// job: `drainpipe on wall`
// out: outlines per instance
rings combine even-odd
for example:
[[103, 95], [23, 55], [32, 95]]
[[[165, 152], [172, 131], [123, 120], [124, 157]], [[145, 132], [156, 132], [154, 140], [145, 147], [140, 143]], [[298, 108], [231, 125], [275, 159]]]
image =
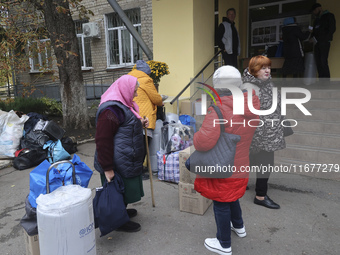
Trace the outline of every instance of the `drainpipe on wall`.
[[117, 13], [120, 17], [130, 33], [141, 47], [144, 52], [150, 61], [151, 60], [153, 59], [153, 54], [140, 35], [134, 27], [133, 25], [127, 16], [116, 1], [117, 0], [108, 0], [109, 3], [112, 7]]

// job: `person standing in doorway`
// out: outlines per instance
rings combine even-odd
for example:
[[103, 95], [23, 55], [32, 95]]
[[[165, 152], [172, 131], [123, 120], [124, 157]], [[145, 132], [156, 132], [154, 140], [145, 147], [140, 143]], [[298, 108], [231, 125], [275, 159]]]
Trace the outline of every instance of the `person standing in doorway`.
[[334, 15], [327, 10], [323, 11], [321, 4], [315, 3], [310, 10], [316, 18], [314, 22], [312, 35], [312, 39], [315, 43], [314, 48], [314, 54], [318, 72], [319, 78], [330, 78], [330, 73], [328, 63], [328, 58], [330, 47], [331, 42], [333, 38], [333, 35], [336, 29], [336, 23]]
[[224, 65], [230, 65], [238, 68], [237, 56], [240, 55], [240, 41], [239, 37], [238, 32], [235, 26], [236, 10], [233, 8], [229, 8], [226, 13], [228, 17], [223, 17], [223, 22], [219, 25], [217, 33], [217, 42], [219, 47], [222, 51], [222, 56], [224, 61]]
[[309, 37], [310, 33], [309, 31], [303, 32], [298, 25], [294, 17], [288, 17], [284, 19], [284, 25], [282, 28], [283, 50], [283, 55], [285, 59], [282, 69], [282, 74], [284, 78], [292, 74], [293, 78], [297, 78], [302, 77], [304, 70], [304, 52], [302, 46], [301, 41], [305, 40]]

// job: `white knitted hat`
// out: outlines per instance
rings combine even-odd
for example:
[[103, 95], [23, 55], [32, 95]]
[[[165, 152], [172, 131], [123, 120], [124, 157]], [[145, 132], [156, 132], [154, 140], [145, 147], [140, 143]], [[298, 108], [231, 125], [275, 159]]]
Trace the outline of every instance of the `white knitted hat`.
[[226, 85], [232, 85], [238, 87], [242, 86], [242, 81], [240, 72], [235, 67], [228, 65], [224, 66], [222, 66], [215, 71], [213, 77], [213, 84], [214, 88], [221, 89], [227, 88], [226, 87]]

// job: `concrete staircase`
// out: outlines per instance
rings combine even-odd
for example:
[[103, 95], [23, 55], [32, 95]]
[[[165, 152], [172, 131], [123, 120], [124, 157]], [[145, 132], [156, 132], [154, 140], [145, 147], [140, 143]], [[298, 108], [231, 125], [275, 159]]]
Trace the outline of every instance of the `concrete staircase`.
[[337, 84], [329, 85], [325, 87], [320, 86], [305, 86], [311, 93], [311, 100], [304, 105], [312, 114], [312, 116], [306, 116], [296, 107], [292, 105], [287, 107], [287, 119], [293, 119], [298, 122], [297, 126], [293, 128], [294, 132], [292, 136], [286, 137], [286, 141], [287, 145], [286, 149], [279, 151], [275, 153], [275, 164], [290, 167], [290, 173], [295, 173], [320, 178], [340, 180], [340, 171], [339, 167], [340, 163], [340, 85], [338, 81]]

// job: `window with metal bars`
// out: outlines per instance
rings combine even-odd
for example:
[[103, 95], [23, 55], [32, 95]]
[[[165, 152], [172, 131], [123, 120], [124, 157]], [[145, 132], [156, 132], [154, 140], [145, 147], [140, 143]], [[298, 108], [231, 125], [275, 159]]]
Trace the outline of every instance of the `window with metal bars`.
[[[106, 35], [107, 59], [107, 63], [108, 67], [117, 67], [130, 65], [134, 65], [137, 60], [142, 58], [142, 50], [125, 26], [117, 13], [113, 13], [106, 15]], [[135, 27], [139, 34], [141, 34], [141, 25], [140, 8], [125, 10], [125, 13]]]

